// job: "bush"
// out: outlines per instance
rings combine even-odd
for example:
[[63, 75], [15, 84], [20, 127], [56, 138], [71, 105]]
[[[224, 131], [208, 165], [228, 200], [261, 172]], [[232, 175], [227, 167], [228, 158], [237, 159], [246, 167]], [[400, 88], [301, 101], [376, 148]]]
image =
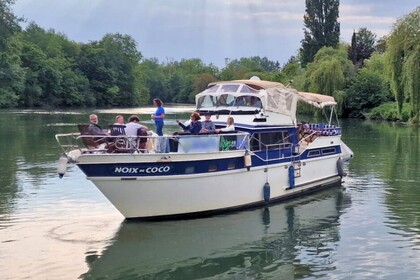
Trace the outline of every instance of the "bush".
[[382, 104], [379, 106], [372, 109], [368, 115], [370, 118], [375, 119], [379, 119], [393, 121], [401, 121], [406, 122], [409, 120], [410, 116], [408, 105], [403, 107], [403, 112], [402, 110], [401, 116], [398, 112], [398, 110], [397, 103], [393, 102], [391, 103], [386, 103]]

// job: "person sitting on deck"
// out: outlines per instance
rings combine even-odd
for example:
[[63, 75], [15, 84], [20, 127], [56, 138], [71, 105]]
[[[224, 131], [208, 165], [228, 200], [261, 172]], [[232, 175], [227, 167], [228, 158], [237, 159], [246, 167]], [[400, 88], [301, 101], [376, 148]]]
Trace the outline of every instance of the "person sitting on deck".
[[216, 129], [217, 134], [218, 133], [223, 132], [233, 131], [235, 130], [234, 123], [234, 118], [232, 117], [228, 117], [227, 122], [227, 126], [224, 128], [220, 129]]
[[245, 106], [246, 104], [245, 100], [243, 96], [238, 96], [235, 100], [234, 106]]
[[216, 129], [214, 124], [211, 120], [211, 113], [205, 113], [205, 121], [202, 122], [202, 128], [200, 132], [201, 133], [211, 133], [215, 132]]
[[148, 130], [148, 129], [146, 126], [142, 125], [139, 123], [140, 121], [139, 117], [137, 115], [132, 115], [129, 119], [129, 121], [126, 125], [125, 130], [126, 135], [131, 136], [137, 136], [138, 134], [138, 130], [141, 128]]
[[188, 126], [187, 126], [179, 122], [179, 120], [176, 120], [176, 121], [180, 127], [182, 127], [184, 131], [189, 132], [192, 134], [199, 134], [202, 128], [202, 124], [200, 120], [200, 116], [199, 113], [195, 112], [190, 116], [191, 122]]
[[108, 135], [108, 133], [103, 130], [98, 124], [98, 117], [96, 114], [92, 114], [89, 116], [90, 120], [90, 124], [88, 130], [88, 134], [93, 135]]
[[115, 119], [116, 119], [116, 123], [115, 121], [114, 125], [122, 125], [123, 127], [124, 123], [124, 117], [121, 115], [117, 115]]

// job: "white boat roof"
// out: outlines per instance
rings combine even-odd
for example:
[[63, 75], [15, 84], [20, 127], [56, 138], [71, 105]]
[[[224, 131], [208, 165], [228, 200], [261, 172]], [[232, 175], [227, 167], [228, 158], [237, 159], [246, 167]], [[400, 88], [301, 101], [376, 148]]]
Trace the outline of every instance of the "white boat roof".
[[235, 84], [233, 83], [241, 84], [245, 84], [258, 90], [263, 89], [275, 88], [276, 87], [287, 88], [282, 84], [283, 83], [260, 80], [234, 80], [230, 81], [222, 81], [210, 83], [208, 86], [208, 88], [218, 84]]
[[315, 93], [296, 91], [295, 89], [286, 87], [282, 83], [278, 82], [267, 81], [261, 80], [234, 80], [230, 81], [222, 81], [210, 83], [207, 88], [213, 87], [214, 85], [231, 84], [244, 84], [258, 90], [264, 89], [268, 91], [271, 89], [277, 88], [281, 93], [291, 92], [298, 95], [298, 100], [300, 100], [316, 107], [320, 108], [337, 105], [336, 101], [335, 101], [334, 97], [326, 95]]
[[[235, 107], [231, 105], [215, 105], [214, 100], [221, 98], [225, 98], [224, 102], [226, 102], [226, 97], [221, 96], [231, 95], [235, 99], [240, 96], [256, 96], [261, 100], [262, 109], [266, 112], [276, 113], [279, 117], [278, 122], [284, 125], [296, 124], [296, 117], [297, 101], [300, 100], [318, 108], [331, 107], [337, 104], [332, 96], [306, 92], [299, 92], [295, 89], [284, 86], [282, 83], [255, 79], [249, 80], [242, 80], [222, 81], [210, 83], [206, 90], [196, 95], [196, 103], [198, 109], [216, 110], [222, 108], [233, 111], [237, 110], [239, 111], [244, 110], [244, 107]], [[210, 105], [198, 108], [200, 100], [204, 101], [206, 96], [212, 96]]]

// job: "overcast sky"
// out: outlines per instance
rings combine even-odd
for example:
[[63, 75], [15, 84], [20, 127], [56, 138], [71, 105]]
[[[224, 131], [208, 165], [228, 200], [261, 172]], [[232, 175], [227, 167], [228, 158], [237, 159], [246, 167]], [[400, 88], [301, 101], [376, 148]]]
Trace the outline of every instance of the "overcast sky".
[[[300, 46], [300, 42], [303, 37], [303, 15], [305, 11], [305, 1], [301, 0], [117, 0], [16, 0], [16, 4], [12, 7], [16, 15], [25, 17], [28, 22], [33, 21], [45, 29], [52, 28], [67, 35], [69, 39], [79, 42], [87, 42], [100, 39], [107, 33], [119, 33], [131, 35], [138, 44], [139, 50], [145, 58], [157, 57], [161, 62], [186, 58], [200, 58], [207, 64], [211, 63], [223, 68], [225, 58], [237, 58], [255, 56], [266, 57], [271, 60], [285, 63], [291, 55], [295, 55]], [[351, 42], [351, 32], [365, 26], [380, 37], [389, 33], [395, 20], [414, 10], [419, 0], [342, 0], [340, 4], [341, 41]]]

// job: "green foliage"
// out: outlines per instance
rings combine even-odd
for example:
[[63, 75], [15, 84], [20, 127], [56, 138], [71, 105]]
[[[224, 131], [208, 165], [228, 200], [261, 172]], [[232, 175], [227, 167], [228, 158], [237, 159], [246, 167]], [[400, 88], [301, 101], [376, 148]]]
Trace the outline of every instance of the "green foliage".
[[397, 103], [393, 102], [389, 102], [391, 103], [384, 103], [374, 108], [369, 112], [368, 116], [373, 119], [377, 119], [393, 121], [401, 121], [405, 122], [409, 121], [410, 117], [410, 113], [407, 107], [409, 106], [404, 107], [402, 112], [400, 114], [399, 112]]
[[374, 51], [375, 47], [376, 35], [372, 32], [366, 28], [360, 28], [358, 31], [353, 33], [351, 46], [349, 50], [349, 59], [352, 60], [353, 64], [358, 67], [362, 67], [364, 63], [364, 60], [369, 58]]
[[17, 18], [13, 13], [10, 8], [15, 2], [15, 0], [0, 0], [0, 52], [5, 51], [6, 47], [7, 49], [8, 40], [14, 33], [20, 31], [19, 23], [23, 20], [21, 18]]
[[336, 49], [329, 47], [324, 47], [318, 51], [313, 62], [307, 65], [306, 78], [304, 86], [304, 90], [328, 95], [332, 95], [335, 91], [344, 89], [347, 82], [354, 74], [354, 67], [347, 57], [347, 50], [343, 47]]
[[394, 27], [388, 41], [388, 57], [390, 66], [390, 73], [391, 87], [395, 95], [398, 105], [398, 111], [402, 113], [405, 100], [409, 99], [410, 109], [410, 117], [412, 122], [416, 123], [420, 123], [420, 63], [420, 7], [417, 7], [415, 10], [398, 21]]
[[23, 91], [24, 87], [24, 83], [25, 71], [20, 65], [21, 65], [20, 57], [15, 54], [20, 52], [20, 45], [16, 37], [10, 37], [7, 43], [7, 47], [4, 51], [0, 51], [0, 108], [4, 108], [17, 107], [19, 99], [19, 94]]
[[389, 94], [388, 88], [386, 84], [380, 75], [371, 72], [366, 69], [361, 69], [358, 73], [353, 80], [346, 92], [346, 112], [352, 117], [360, 117], [367, 110], [373, 108], [386, 101]]
[[[46, 30], [34, 23], [29, 23], [24, 31], [19, 28], [20, 19], [12, 13], [10, 7], [15, 0], [0, 0], [0, 108], [20, 107], [121, 106], [136, 106], [150, 103], [151, 99], [157, 97], [166, 102], [193, 103], [196, 94], [204, 90], [208, 84], [217, 80], [248, 79], [255, 75], [264, 80], [281, 82], [286, 85], [293, 81], [292, 85], [295, 89], [331, 95], [337, 100], [339, 114], [358, 116], [381, 102], [392, 101], [390, 90], [391, 85], [399, 105], [410, 104], [400, 112], [417, 123], [419, 118], [420, 45], [419, 40], [419, 8], [398, 22], [390, 36], [381, 38], [376, 46], [377, 53], [372, 53], [375, 35], [364, 27], [353, 34], [352, 47], [339, 43], [338, 0], [306, 0], [305, 35], [298, 58], [292, 56], [282, 68], [277, 61], [258, 56], [236, 59], [226, 59], [226, 65], [221, 70], [211, 64], [207, 65], [197, 58], [161, 63], [156, 59], [143, 59], [134, 39], [127, 34], [106, 34], [102, 39], [84, 44], [77, 43], [52, 29]], [[356, 76], [356, 69], [349, 59], [349, 55], [361, 67]], [[304, 107], [305, 112], [317, 113]]]
[[381, 36], [377, 41], [375, 47], [375, 51], [380, 54], [382, 54], [386, 52], [387, 48], [387, 43], [388, 37], [386, 36]]
[[237, 59], [231, 60], [227, 60], [225, 68], [222, 69], [220, 75], [221, 80], [229, 80], [244, 79], [248, 79], [253, 76], [258, 76], [265, 79], [270, 80], [270, 73], [274, 73], [280, 69], [280, 66], [278, 62], [270, 61], [265, 57], [253, 56], [255, 57]]
[[340, 29], [340, 25], [337, 20], [339, 16], [339, 0], [306, 0], [306, 8], [304, 18], [304, 39], [301, 41], [302, 45], [300, 51], [301, 61], [303, 65], [313, 61], [315, 55], [323, 46], [331, 47], [335, 47], [339, 44]]

